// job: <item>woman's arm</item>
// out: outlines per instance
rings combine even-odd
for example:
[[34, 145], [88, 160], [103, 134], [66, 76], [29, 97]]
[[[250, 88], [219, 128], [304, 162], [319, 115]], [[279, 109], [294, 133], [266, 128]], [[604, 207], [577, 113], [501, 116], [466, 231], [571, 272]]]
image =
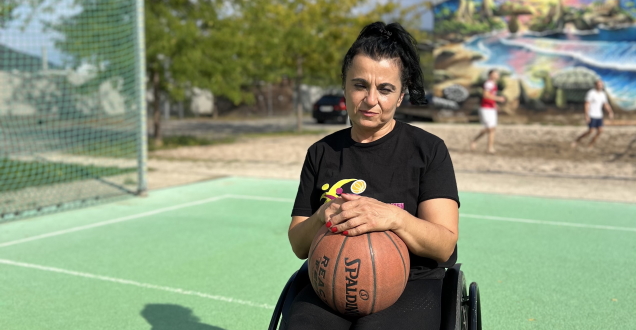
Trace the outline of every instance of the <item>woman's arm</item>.
[[418, 217], [414, 217], [406, 212], [407, 217], [405, 217], [397, 224], [397, 228], [393, 230], [405, 243], [411, 252], [417, 255], [433, 259], [441, 263], [446, 261], [451, 257], [458, 239], [458, 226], [459, 214], [457, 202], [453, 200], [444, 198], [425, 200], [419, 204], [418, 211]]
[[310, 217], [293, 216], [291, 222], [288, 232], [288, 237], [293, 251], [299, 259], [307, 259], [311, 243], [315, 235], [322, 226], [324, 226], [328, 219], [338, 212], [343, 202], [342, 198], [338, 198], [336, 199], [324, 204]]
[[446, 262], [452, 254], [458, 238], [458, 221], [459, 215], [457, 201], [445, 198], [439, 198], [427, 200], [420, 203], [418, 209], [418, 217], [413, 216], [407, 212], [395, 206], [383, 203], [374, 199], [348, 194], [342, 194], [343, 198], [346, 202], [342, 204], [340, 213], [330, 218], [337, 231], [349, 236], [356, 236], [367, 232], [391, 230], [397, 234], [404, 242], [412, 253], [433, 259], [439, 262]]

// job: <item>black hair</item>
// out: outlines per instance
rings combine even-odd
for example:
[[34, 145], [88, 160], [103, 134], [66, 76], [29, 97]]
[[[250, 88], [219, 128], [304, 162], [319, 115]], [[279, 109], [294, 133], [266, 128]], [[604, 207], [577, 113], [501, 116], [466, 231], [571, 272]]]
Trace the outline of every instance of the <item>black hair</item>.
[[488, 77], [490, 77], [490, 76], [493, 72], [497, 72], [497, 69], [490, 69], [488, 72]]
[[364, 27], [356, 40], [345, 55], [342, 67], [342, 84], [344, 89], [346, 82], [346, 73], [352, 65], [353, 58], [359, 54], [365, 55], [377, 61], [384, 59], [399, 59], [398, 64], [400, 68], [400, 75], [402, 86], [402, 91], [408, 88], [411, 103], [423, 105], [427, 103], [423, 83], [423, 74], [420, 65], [419, 54], [416, 47], [416, 41], [413, 36], [409, 33], [398, 23], [386, 24], [382, 22], [375, 22]]

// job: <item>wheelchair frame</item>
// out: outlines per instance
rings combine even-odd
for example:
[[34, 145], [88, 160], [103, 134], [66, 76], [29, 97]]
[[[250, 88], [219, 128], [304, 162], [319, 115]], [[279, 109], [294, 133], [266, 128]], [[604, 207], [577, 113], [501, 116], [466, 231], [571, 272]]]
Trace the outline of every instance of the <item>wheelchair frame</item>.
[[[479, 289], [476, 282], [472, 282], [468, 289], [463, 271], [460, 270], [461, 264], [457, 263], [452, 267], [447, 269], [443, 280], [442, 293], [442, 317], [440, 330], [481, 330], [481, 313]], [[286, 284], [278, 300], [271, 318], [268, 330], [287, 330], [287, 321], [286, 317], [290, 312], [293, 299], [309, 282], [308, 265], [306, 261], [299, 270], [292, 275]]]

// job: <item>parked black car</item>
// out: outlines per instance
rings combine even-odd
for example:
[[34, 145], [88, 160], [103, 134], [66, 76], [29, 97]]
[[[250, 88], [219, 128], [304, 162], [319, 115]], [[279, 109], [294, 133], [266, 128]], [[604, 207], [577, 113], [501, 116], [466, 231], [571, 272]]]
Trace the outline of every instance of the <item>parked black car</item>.
[[424, 105], [417, 105], [410, 102], [410, 94], [405, 94], [404, 98], [400, 106], [396, 110], [396, 117], [405, 120], [409, 120], [416, 119], [428, 121], [432, 121], [436, 113], [436, 110], [433, 106], [431, 100], [430, 94], [427, 90], [426, 95], [425, 93], [428, 104]]
[[346, 109], [346, 105], [344, 96], [338, 95], [329, 94], [323, 96], [314, 104], [312, 113], [312, 117], [316, 119], [317, 123], [324, 123], [327, 121], [336, 121], [340, 123], [345, 123], [348, 117]]

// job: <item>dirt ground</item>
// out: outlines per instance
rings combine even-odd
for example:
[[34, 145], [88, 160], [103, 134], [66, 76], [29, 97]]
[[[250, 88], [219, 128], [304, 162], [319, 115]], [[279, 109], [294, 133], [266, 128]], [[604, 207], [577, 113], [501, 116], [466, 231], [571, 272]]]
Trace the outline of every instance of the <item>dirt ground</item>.
[[[469, 151], [469, 141], [481, 128], [477, 124], [454, 124], [410, 123], [443, 138], [450, 151], [457, 174], [458, 187], [462, 191], [482, 192], [563, 198], [587, 199], [636, 203], [636, 126], [607, 126], [594, 149], [588, 149], [584, 145], [573, 149], [570, 144], [575, 137], [585, 131], [585, 126], [501, 125], [497, 130], [496, 155], [485, 154], [486, 138], [481, 140], [477, 151]], [[240, 138], [235, 143], [209, 146], [187, 147], [151, 152], [149, 162], [149, 188], [155, 189], [204, 180], [224, 176], [243, 176], [297, 180], [308, 147], [325, 135], [344, 126], [328, 125], [318, 127], [325, 133], [306, 135], [268, 136]], [[164, 132], [185, 132], [202, 135], [215, 128], [198, 120], [173, 122]], [[277, 125], [284, 128], [287, 118], [250, 122], [251, 127], [267, 127], [266, 131]], [[224, 127], [233, 125], [224, 122]], [[315, 125], [307, 129], [318, 129]]]

